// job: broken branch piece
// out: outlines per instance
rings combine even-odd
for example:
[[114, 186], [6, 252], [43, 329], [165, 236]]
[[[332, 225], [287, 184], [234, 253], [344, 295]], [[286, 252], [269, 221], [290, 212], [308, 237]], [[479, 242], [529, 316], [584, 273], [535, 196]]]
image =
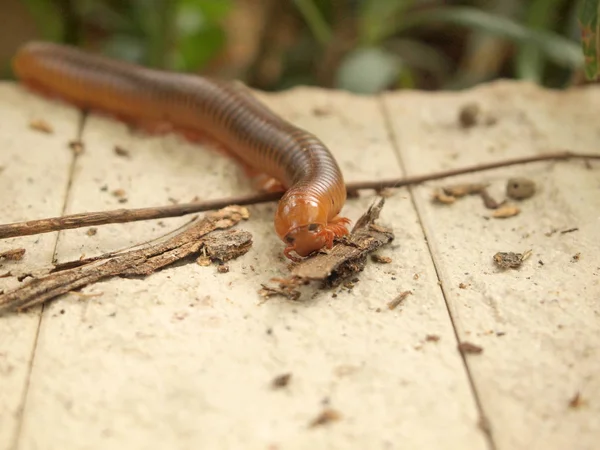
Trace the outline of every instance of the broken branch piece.
[[0, 313], [15, 310], [19, 311], [55, 298], [61, 295], [94, 283], [100, 280], [116, 276], [146, 276], [179, 260], [201, 253], [212, 261], [221, 263], [245, 254], [252, 246], [252, 237], [250, 233], [239, 230], [225, 230], [248, 218], [248, 209], [238, 206], [231, 206], [210, 214], [193, 222], [186, 228], [177, 234], [142, 248], [115, 253], [111, 253], [85, 261], [77, 261], [56, 267], [51, 273], [43, 277], [35, 279], [21, 287], [0, 295]]

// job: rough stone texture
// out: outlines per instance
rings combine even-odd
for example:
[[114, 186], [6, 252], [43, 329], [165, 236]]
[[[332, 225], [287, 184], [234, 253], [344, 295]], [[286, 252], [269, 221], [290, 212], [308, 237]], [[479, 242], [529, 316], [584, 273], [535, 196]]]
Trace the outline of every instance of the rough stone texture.
[[[529, 165], [462, 177], [455, 181], [492, 181], [491, 193], [500, 199], [505, 179], [517, 175], [536, 179], [539, 193], [520, 205], [523, 211], [511, 219], [483, 219], [491, 214], [475, 196], [461, 199], [452, 205], [433, 205], [429, 198], [434, 185], [399, 191], [387, 200], [379, 222], [395, 231], [396, 240], [380, 254], [391, 257], [391, 264], [369, 263], [353, 288], [319, 293], [304, 303], [273, 299], [263, 303], [257, 292], [261, 283], [288, 273], [273, 227], [274, 204], [250, 207], [251, 219], [240, 227], [253, 233], [254, 247], [222, 274], [213, 266], [181, 265], [142, 279], [114, 279], [83, 290], [96, 296], [67, 295], [44, 308], [32, 369], [28, 366], [35, 344], [37, 313], [0, 317], [0, 449], [64, 449], [228, 448], [489, 449], [477, 406], [479, 398], [497, 448], [591, 449], [600, 433], [598, 275], [600, 241], [598, 163], [587, 169], [580, 161]], [[591, 88], [567, 93], [548, 92], [528, 85], [502, 82], [461, 93], [397, 93], [375, 98], [303, 88], [261, 97], [279, 113], [319, 135], [331, 147], [349, 181], [414, 174], [549, 150], [597, 151], [600, 90]], [[188, 144], [176, 136], [145, 137], [109, 119], [92, 116], [83, 127], [84, 153], [77, 157], [65, 212], [144, 206], [245, 193], [252, 187], [236, 163], [205, 145]], [[0, 190], [0, 217], [12, 221], [58, 214], [65, 196], [70, 156], [62, 146], [76, 130], [76, 112], [22, 93], [20, 88], [5, 83], [0, 91], [1, 118], [14, 117], [9, 129], [0, 126], [0, 148], [10, 148], [17, 135], [29, 151], [44, 149], [33, 161], [22, 162], [18, 172], [3, 171], [0, 184], [39, 199], [58, 190], [55, 209], [36, 204], [22, 213], [14, 203], [6, 209], [6, 190]], [[126, 247], [164, 235], [189, 220], [177, 219], [100, 227], [93, 237], [78, 229], [60, 233], [56, 257], [61, 262]], [[56, 234], [0, 242], [0, 246], [26, 246], [29, 258], [49, 262]], [[522, 252], [531, 248], [534, 253], [521, 269], [498, 272], [491, 259], [497, 251]], [[484, 122], [491, 113], [496, 123], [460, 128], [459, 108], [472, 101], [479, 103]], [[37, 135], [22, 124], [32, 111], [46, 111], [59, 135]], [[374, 199], [373, 192], [348, 201], [344, 212], [355, 221]], [[308, 426], [328, 406], [342, 414], [339, 420], [314, 429]], [[455, 331], [460, 339], [483, 347], [483, 353], [460, 356]], [[289, 386], [273, 391], [272, 379], [291, 372]], [[407, 289], [414, 293], [391, 311], [386, 304]], [[575, 410], [568, 405], [578, 390], [585, 404]], [[577, 232], [544, 236], [552, 229], [580, 228]], [[115, 144], [129, 150], [131, 159], [114, 154]], [[125, 189], [128, 201], [123, 204], [110, 192]], [[33, 172], [39, 182], [30, 186], [25, 179]], [[31, 259], [10, 265], [21, 271]], [[3, 357], [14, 371], [2, 373]], [[9, 99], [18, 99], [18, 108], [7, 107]], [[0, 289], [14, 281], [0, 278]], [[580, 251], [580, 261], [570, 261]]]

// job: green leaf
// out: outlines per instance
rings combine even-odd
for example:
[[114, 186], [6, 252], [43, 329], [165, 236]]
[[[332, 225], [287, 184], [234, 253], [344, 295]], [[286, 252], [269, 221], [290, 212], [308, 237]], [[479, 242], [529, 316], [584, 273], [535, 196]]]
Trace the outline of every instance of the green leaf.
[[227, 17], [227, 15], [231, 12], [233, 5], [232, 0], [179, 0], [179, 8], [190, 12], [194, 10], [201, 12], [206, 21], [211, 22], [217, 22]]
[[560, 65], [575, 68], [581, 67], [583, 60], [579, 46], [574, 42], [556, 34], [542, 31], [529, 29], [510, 19], [494, 15], [478, 9], [466, 7], [441, 7], [432, 10], [420, 11], [407, 16], [400, 29], [405, 30], [409, 28], [420, 27], [434, 23], [448, 23], [482, 31], [502, 37], [518, 43], [535, 45], [547, 58]]
[[176, 35], [176, 44], [172, 58], [174, 69], [182, 71], [190, 71], [199, 69], [212, 59], [224, 47], [226, 35], [220, 23], [229, 13], [232, 7], [231, 1], [219, 0], [180, 0], [177, 9], [175, 19]]
[[[545, 63], [542, 52], [534, 43], [525, 43], [520, 46], [515, 62], [517, 78], [527, 79], [537, 83], [541, 82], [544, 70]], [[549, 28], [564, 0], [533, 0], [528, 9], [527, 26], [531, 29], [543, 30]]]
[[336, 87], [342, 89], [361, 94], [373, 94], [382, 91], [395, 83], [399, 78], [402, 67], [401, 59], [395, 55], [383, 49], [375, 47], [358, 48], [347, 55], [340, 67], [337, 74]]
[[596, 80], [600, 78], [600, 24], [599, 20], [600, 12], [600, 0], [583, 0], [579, 14], [579, 21], [581, 32], [581, 38], [584, 56], [585, 56], [585, 72], [588, 80]]
[[173, 68], [178, 71], [193, 71], [203, 67], [213, 58], [217, 55], [225, 43], [226, 36], [224, 31], [220, 27], [214, 26], [209, 27], [204, 27], [196, 33], [180, 39], [173, 56]]
[[313, 0], [293, 0], [297, 8], [304, 18], [305, 21], [311, 30], [315, 38], [321, 45], [325, 45], [329, 43], [332, 36], [332, 32], [330, 27], [323, 16], [321, 12]]

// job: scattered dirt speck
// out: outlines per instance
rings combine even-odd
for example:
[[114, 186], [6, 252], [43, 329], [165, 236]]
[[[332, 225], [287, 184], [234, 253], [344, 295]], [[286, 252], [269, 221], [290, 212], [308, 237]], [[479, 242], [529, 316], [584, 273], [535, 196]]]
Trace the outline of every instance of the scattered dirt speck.
[[476, 103], [472, 102], [464, 105], [460, 109], [458, 117], [459, 123], [462, 128], [470, 128], [476, 125], [478, 121], [481, 111], [480, 106]]
[[568, 406], [572, 409], [577, 409], [583, 406], [584, 406], [585, 402], [582, 398], [580, 392], [578, 392], [569, 400]]
[[291, 379], [292, 375], [291, 373], [286, 373], [276, 377], [272, 380], [271, 385], [274, 389], [279, 389], [288, 386], [289, 383]]
[[117, 156], [128, 158], [131, 156], [129, 150], [121, 146], [115, 144], [114, 151]]
[[84, 150], [84, 144], [82, 141], [78, 140], [74, 140], [69, 142], [69, 147], [73, 152], [76, 155], [82, 154]]
[[333, 409], [329, 408], [325, 408], [314, 420], [310, 422], [309, 427], [314, 428], [314, 427], [326, 425], [336, 421], [338, 421], [342, 418], [341, 414], [337, 411]]

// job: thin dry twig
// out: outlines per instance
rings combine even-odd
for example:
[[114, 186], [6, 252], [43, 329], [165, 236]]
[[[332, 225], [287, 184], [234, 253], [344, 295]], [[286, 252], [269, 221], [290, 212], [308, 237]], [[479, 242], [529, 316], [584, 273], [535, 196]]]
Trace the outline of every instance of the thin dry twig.
[[[0, 225], [0, 239], [52, 232], [62, 230], [116, 223], [125, 223], [139, 221], [181, 216], [194, 213], [216, 210], [231, 205], [251, 205], [272, 202], [281, 198], [283, 191], [274, 193], [254, 194], [200, 202], [144, 208], [82, 213], [52, 218]], [[569, 152], [559, 152], [512, 159], [439, 172], [431, 174], [384, 180], [357, 182], [347, 184], [347, 191], [352, 194], [359, 190], [373, 189], [378, 191], [387, 188], [398, 188], [450, 177], [515, 165], [554, 160], [583, 159], [600, 159], [600, 155], [584, 154]]]
[[207, 256], [213, 261], [221, 263], [246, 253], [252, 245], [252, 236], [248, 232], [237, 230], [217, 231], [229, 229], [249, 216], [245, 208], [233, 206], [208, 214], [203, 219], [195, 221], [187, 228], [163, 241], [137, 249], [104, 255], [84, 263], [80, 261], [58, 267], [45, 276], [33, 280], [19, 288], [0, 295], [0, 314], [9, 311], [20, 311], [106, 278], [117, 276], [146, 276], [177, 261], [199, 253]]

